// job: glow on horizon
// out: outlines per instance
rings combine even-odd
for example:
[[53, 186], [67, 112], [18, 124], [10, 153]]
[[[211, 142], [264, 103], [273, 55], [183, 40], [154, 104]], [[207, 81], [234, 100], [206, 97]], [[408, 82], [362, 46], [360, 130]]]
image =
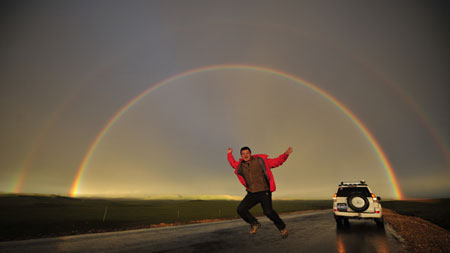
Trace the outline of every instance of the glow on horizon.
[[377, 155], [387, 174], [392, 187], [395, 198], [400, 199], [404, 199], [404, 195], [402, 193], [397, 179], [392, 166], [389, 162], [385, 153], [378, 142], [373, 135], [360, 119], [341, 102], [329, 94], [324, 90], [296, 76], [277, 70], [259, 66], [235, 64], [229, 64], [225, 65], [217, 65], [207, 66], [186, 71], [172, 76], [150, 87], [142, 92], [122, 107], [119, 111], [114, 114], [101, 130], [92, 143], [88, 151], [84, 157], [74, 179], [70, 192], [70, 196], [75, 197], [78, 193], [81, 179], [91, 157], [98, 145], [106, 134], [111, 128], [130, 108], [155, 89], [169, 83], [185, 77], [204, 72], [222, 70], [248, 70], [273, 74], [295, 82], [311, 89], [332, 103], [350, 119], [360, 130], [366, 138]]

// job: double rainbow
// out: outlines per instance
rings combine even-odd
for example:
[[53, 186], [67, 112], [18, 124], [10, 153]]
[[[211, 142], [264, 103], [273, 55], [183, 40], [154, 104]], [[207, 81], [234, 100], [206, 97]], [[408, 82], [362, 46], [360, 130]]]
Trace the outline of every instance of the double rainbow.
[[311, 89], [336, 106], [341, 111], [358, 127], [370, 144], [371, 148], [375, 151], [380, 161], [385, 169], [393, 189], [394, 196], [398, 199], [403, 199], [404, 197], [402, 193], [393, 169], [380, 145], [369, 130], [359, 118], [342, 103], [322, 89], [308, 82], [288, 73], [283, 72], [279, 70], [258, 66], [235, 64], [230, 64], [226, 65], [216, 65], [203, 67], [190, 70], [170, 77], [150, 87], [142, 92], [126, 104], [115, 114], [111, 118], [98, 134], [84, 157], [71, 187], [70, 194], [73, 197], [77, 195], [79, 188], [81, 179], [93, 153], [103, 138], [115, 123], [134, 105], [153, 90], [166, 84], [195, 74], [220, 70], [243, 70], [270, 73], [295, 82]]

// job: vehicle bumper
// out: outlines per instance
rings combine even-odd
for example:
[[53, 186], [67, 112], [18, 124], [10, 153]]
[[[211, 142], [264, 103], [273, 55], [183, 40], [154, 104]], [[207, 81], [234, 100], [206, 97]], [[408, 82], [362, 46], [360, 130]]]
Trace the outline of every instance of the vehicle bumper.
[[369, 213], [361, 212], [363, 213], [355, 212], [344, 212], [334, 211], [334, 215], [340, 217], [348, 218], [361, 219], [367, 219], [382, 218], [383, 215], [381, 211], [378, 213]]

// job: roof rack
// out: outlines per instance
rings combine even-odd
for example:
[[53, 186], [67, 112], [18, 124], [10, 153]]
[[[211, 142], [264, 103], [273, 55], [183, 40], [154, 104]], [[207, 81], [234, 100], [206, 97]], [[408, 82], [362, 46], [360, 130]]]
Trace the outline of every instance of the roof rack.
[[347, 182], [342, 181], [339, 186], [345, 186], [356, 185], [360, 185], [367, 186], [366, 182], [364, 181], [366, 180], [363, 180], [359, 181], [345, 181]]

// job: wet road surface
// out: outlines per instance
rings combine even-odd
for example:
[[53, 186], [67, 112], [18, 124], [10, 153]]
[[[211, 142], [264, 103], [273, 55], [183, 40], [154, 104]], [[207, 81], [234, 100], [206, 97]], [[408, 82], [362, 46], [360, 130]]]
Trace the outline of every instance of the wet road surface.
[[383, 229], [378, 228], [374, 221], [356, 220], [350, 220], [350, 227], [337, 228], [331, 210], [318, 211], [294, 214], [280, 215], [287, 225], [289, 237], [282, 240], [279, 232], [270, 220], [265, 217], [258, 218], [262, 225], [255, 236], [250, 237], [248, 233], [250, 226], [240, 220], [223, 221], [219, 222], [127, 231], [82, 235], [43, 239], [7, 242], [0, 242], [0, 252], [235, 252], [239, 251], [248, 252], [406, 252], [406, 248], [397, 238], [391, 228], [387, 226]]

